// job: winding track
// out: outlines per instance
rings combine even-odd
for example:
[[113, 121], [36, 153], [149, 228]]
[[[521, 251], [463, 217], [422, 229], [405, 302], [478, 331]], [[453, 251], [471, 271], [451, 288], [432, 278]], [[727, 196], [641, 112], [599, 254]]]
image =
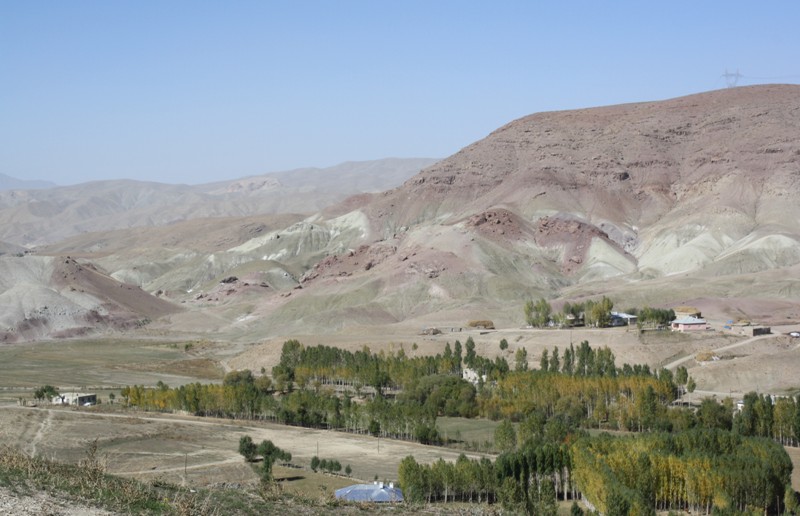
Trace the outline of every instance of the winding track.
[[53, 417], [53, 411], [48, 410], [47, 415], [42, 421], [33, 437], [26, 447], [29, 455], [32, 457], [36, 457], [37, 448], [38, 444], [43, 440], [45, 433], [49, 431], [52, 425]]

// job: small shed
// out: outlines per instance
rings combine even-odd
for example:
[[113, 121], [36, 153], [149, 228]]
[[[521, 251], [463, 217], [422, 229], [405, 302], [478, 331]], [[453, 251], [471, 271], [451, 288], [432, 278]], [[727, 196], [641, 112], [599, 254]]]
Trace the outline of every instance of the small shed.
[[746, 335], [756, 336], [767, 335], [771, 334], [771, 328], [763, 326], [752, 326], [743, 331]]
[[379, 502], [383, 503], [400, 502], [404, 501], [402, 492], [399, 488], [395, 488], [392, 482], [387, 485], [382, 482], [376, 482], [372, 484], [357, 484], [335, 490], [335, 497], [346, 501], [363, 502]]
[[706, 320], [698, 317], [686, 316], [674, 320], [671, 324], [671, 330], [676, 331], [685, 332], [706, 330], [709, 327]]

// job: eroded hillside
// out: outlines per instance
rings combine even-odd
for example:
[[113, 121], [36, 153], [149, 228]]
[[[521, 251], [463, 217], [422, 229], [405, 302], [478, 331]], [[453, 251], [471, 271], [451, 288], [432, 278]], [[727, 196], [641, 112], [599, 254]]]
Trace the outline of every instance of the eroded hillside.
[[[184, 309], [149, 326], [164, 331], [212, 332], [233, 339], [253, 340], [273, 335], [345, 331], [384, 325], [459, 325], [472, 318], [490, 318], [503, 325], [521, 325], [521, 304], [529, 298], [576, 299], [608, 294], [621, 306], [666, 306], [690, 302], [721, 318], [758, 311], [759, 299], [776, 308], [766, 319], [799, 320], [797, 270], [800, 264], [800, 87], [775, 85], [722, 90], [667, 101], [538, 114], [516, 120], [383, 194], [356, 195], [318, 214], [289, 218], [205, 219], [201, 226], [188, 222], [157, 230], [138, 229], [133, 240], [128, 232], [83, 235], [39, 251], [60, 256], [70, 252], [122, 282], [133, 284]], [[270, 187], [246, 183], [238, 186], [245, 190]]]

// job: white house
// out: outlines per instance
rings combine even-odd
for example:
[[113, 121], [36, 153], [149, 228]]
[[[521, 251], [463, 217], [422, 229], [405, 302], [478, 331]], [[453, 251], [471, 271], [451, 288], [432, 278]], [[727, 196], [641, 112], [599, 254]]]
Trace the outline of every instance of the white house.
[[462, 379], [466, 380], [474, 385], [478, 385], [480, 381], [486, 382], [487, 378], [485, 374], [480, 376], [477, 371], [469, 368], [464, 368], [462, 371]]
[[66, 392], [54, 397], [52, 400], [52, 404], [87, 406], [98, 404], [96, 394], [90, 393], [86, 393]]

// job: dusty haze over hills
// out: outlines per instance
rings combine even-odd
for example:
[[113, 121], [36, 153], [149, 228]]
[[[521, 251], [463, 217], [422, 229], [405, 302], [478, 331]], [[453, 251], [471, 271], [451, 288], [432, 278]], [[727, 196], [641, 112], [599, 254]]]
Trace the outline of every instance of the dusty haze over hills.
[[0, 188], [0, 241], [27, 246], [49, 244], [77, 234], [143, 226], [155, 226], [204, 217], [222, 217], [280, 213], [307, 213], [319, 210], [358, 192], [376, 192], [395, 186], [437, 160], [425, 158], [349, 162], [326, 168], [305, 168], [248, 177], [236, 180], [197, 185], [182, 185], [124, 180], [98, 181], [71, 186], [22, 191], [23, 186], [40, 182], [9, 181], [9, 189]]
[[[271, 180], [253, 179], [193, 192], [173, 190], [168, 202], [149, 206], [146, 199], [178, 188], [151, 184], [126, 205], [137, 209], [113, 215], [116, 227], [160, 225], [77, 235], [37, 249], [36, 256], [3, 257], [4, 277], [27, 278], [6, 284], [0, 298], [6, 314], [2, 324], [6, 341], [67, 334], [71, 316], [75, 327], [145, 328], [149, 331], [204, 333], [246, 342], [271, 336], [405, 325], [463, 325], [467, 319], [490, 318], [502, 325], [521, 325], [521, 304], [529, 298], [574, 299], [608, 294], [620, 306], [695, 304], [711, 316], [748, 318], [771, 321], [799, 320], [800, 268], [800, 86], [772, 85], [721, 90], [666, 101], [537, 114], [516, 120], [390, 190], [379, 193], [361, 193], [327, 208], [303, 197], [302, 185], [294, 185], [292, 205], [282, 193], [268, 209], [263, 197], [260, 216], [249, 210], [249, 192], [273, 188]], [[7, 195], [3, 239], [12, 244], [54, 241], [53, 237], [79, 234], [81, 227], [57, 203], [38, 200], [14, 213]], [[111, 194], [98, 189], [89, 219], [111, 217], [100, 207]], [[44, 239], [36, 240], [27, 226], [36, 207]], [[71, 204], [78, 213], [87, 214], [88, 201], [77, 194]], [[139, 298], [149, 294], [154, 303], [145, 310]], [[93, 280], [73, 271], [91, 269]], [[68, 232], [58, 227], [67, 219], [73, 225]]]

